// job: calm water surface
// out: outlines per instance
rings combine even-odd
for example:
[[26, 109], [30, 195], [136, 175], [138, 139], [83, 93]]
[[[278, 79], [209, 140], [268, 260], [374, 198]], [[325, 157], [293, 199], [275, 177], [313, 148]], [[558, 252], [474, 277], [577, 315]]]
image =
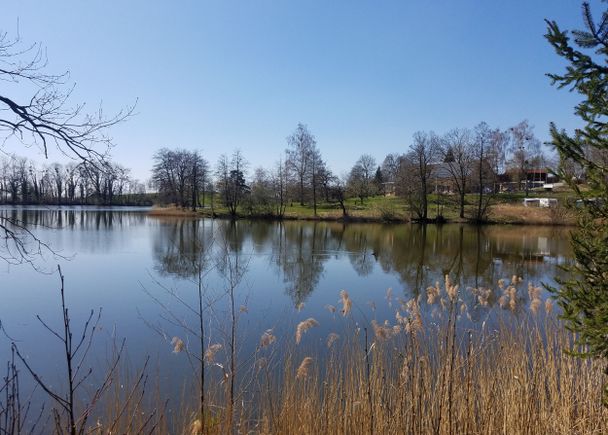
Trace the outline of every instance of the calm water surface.
[[[128, 360], [137, 368], [149, 354], [167, 384], [182, 386], [189, 368], [185, 357], [171, 352], [170, 338], [177, 335], [194, 347], [194, 339], [178, 325], [191, 325], [195, 318], [185, 305], [196, 306], [198, 268], [202, 267], [210, 342], [223, 342], [228, 317], [226, 291], [229, 276], [241, 277], [237, 289], [239, 351], [243, 358], [254, 350], [264, 329], [274, 328], [276, 334], [291, 338], [297, 322], [312, 316], [321, 324], [306, 335], [308, 345], [321, 344], [333, 329], [336, 315], [325, 309], [327, 305], [338, 306], [339, 291], [346, 288], [354, 302], [353, 316], [362, 324], [372, 319], [394, 321], [394, 307], [390, 309], [386, 291], [392, 288], [392, 298], [408, 300], [448, 274], [462, 287], [496, 287], [498, 279], [521, 275], [525, 282], [553, 284], [555, 276], [560, 274], [559, 265], [572, 261], [567, 229], [547, 227], [495, 226], [480, 228], [463, 225], [436, 226], [326, 223], [200, 220], [148, 217], [145, 209], [45, 208], [4, 208], [0, 211], [22, 220], [60, 256], [47, 256], [36, 265], [48, 274], [38, 272], [26, 265], [12, 266], [0, 261], [0, 319], [7, 332], [50, 381], [60, 382], [62, 367], [58, 345], [36, 319], [37, 314], [53, 325], [60, 325], [59, 278], [54, 271], [59, 263], [65, 276], [67, 299], [75, 326], [84, 321], [90, 309], [103, 308], [102, 327], [92, 359], [102, 365], [109, 356], [113, 339], [127, 338]], [[467, 294], [471, 327], [487, 320], [489, 307], [477, 304], [472, 294]], [[0, 362], [9, 358], [10, 340], [0, 337]]]

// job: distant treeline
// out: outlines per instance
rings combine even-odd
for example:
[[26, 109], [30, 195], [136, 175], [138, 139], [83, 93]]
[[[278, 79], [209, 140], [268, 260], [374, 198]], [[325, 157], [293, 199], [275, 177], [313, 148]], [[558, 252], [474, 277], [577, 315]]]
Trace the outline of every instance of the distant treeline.
[[56, 163], [40, 166], [32, 160], [22, 157], [14, 157], [0, 159], [0, 204], [12, 204], [35, 205], [39, 204], [58, 205], [152, 205], [151, 196], [145, 193], [145, 185], [129, 176], [129, 170], [118, 164], [110, 162], [92, 164], [88, 162], [62, 164]]
[[432, 132], [416, 132], [407, 150], [402, 153], [389, 153], [380, 164], [369, 154], [362, 154], [347, 174], [336, 175], [323, 158], [315, 137], [304, 124], [300, 123], [288, 138], [285, 153], [278, 156], [273, 167], [250, 170], [243, 152], [236, 150], [231, 156], [223, 155], [213, 167], [199, 151], [163, 148], [154, 155], [155, 162], [149, 184], [158, 193], [146, 195], [146, 186], [129, 176], [129, 169], [112, 162], [93, 164], [88, 162], [42, 165], [21, 157], [0, 159], [0, 204], [87, 204], [110, 205], [149, 205], [153, 202], [174, 204], [184, 208], [219, 208], [233, 216], [260, 216], [283, 217], [287, 206], [297, 204], [311, 208], [316, 216], [319, 204], [331, 204], [348, 217], [347, 199], [356, 199], [362, 206], [369, 197], [377, 195], [394, 195], [403, 198], [409, 209], [413, 219], [423, 221], [429, 218], [429, 195], [454, 195], [458, 200], [460, 217], [465, 218], [465, 194], [478, 194], [474, 204], [467, 205], [466, 217], [476, 220], [484, 220], [491, 198], [497, 193], [500, 182], [528, 190], [530, 171], [537, 172], [557, 163], [548, 163], [539, 141], [526, 120], [505, 130], [493, 128], [482, 122], [473, 129], [463, 128], [451, 130], [441, 136]]
[[493, 128], [482, 122], [473, 129], [466, 128], [454, 129], [442, 135], [431, 132], [416, 132], [409, 147], [405, 152], [388, 154], [380, 164], [369, 153], [360, 156], [348, 173], [343, 175], [334, 174], [323, 158], [316, 139], [304, 124], [298, 124], [293, 133], [287, 137], [287, 147], [284, 155], [279, 155], [273, 167], [257, 168], [251, 173], [244, 155], [237, 149], [231, 156], [222, 155], [214, 167], [198, 151], [162, 149], [156, 153], [151, 186], [159, 192], [159, 201], [189, 208], [206, 207], [223, 207], [230, 215], [282, 217], [288, 204], [311, 207], [316, 215], [318, 205], [330, 203], [341, 209], [345, 217], [349, 213], [344, 201], [354, 198], [362, 204], [370, 197], [376, 195], [396, 195], [405, 199], [414, 220], [428, 220], [428, 195], [450, 194], [458, 198], [460, 217], [465, 218], [465, 194], [478, 194], [475, 204], [467, 206], [467, 217], [479, 221], [484, 219], [491, 199], [498, 191], [499, 183], [504, 182], [519, 189], [529, 189], [529, 173], [544, 172], [550, 166], [539, 142], [527, 121], [523, 121], [505, 130]]

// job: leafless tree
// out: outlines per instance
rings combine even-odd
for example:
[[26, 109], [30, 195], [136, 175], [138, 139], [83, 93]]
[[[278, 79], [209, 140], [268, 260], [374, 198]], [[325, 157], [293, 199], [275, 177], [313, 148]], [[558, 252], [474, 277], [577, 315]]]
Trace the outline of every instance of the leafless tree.
[[371, 155], [367, 154], [363, 154], [357, 161], [355, 165], [360, 168], [361, 180], [361, 188], [365, 199], [372, 195], [376, 193], [373, 189], [373, 180], [377, 167], [375, 159]]
[[233, 218], [237, 216], [238, 209], [246, 195], [250, 192], [250, 187], [246, 185], [245, 172], [247, 168], [247, 162], [240, 150], [235, 150], [229, 160], [227, 156], [222, 155], [219, 160], [216, 169], [216, 175], [219, 189], [222, 199], [230, 214]]
[[[13, 139], [27, 146], [38, 146], [47, 157], [50, 146], [54, 145], [64, 154], [93, 162], [104, 160], [113, 141], [108, 135], [109, 128], [127, 119], [133, 112], [133, 107], [129, 107], [110, 117], [105, 116], [101, 108], [94, 114], [86, 114], [84, 104], [70, 105], [70, 99], [73, 88], [69, 83], [69, 73], [51, 74], [45, 72], [47, 64], [46, 52], [41, 44], [26, 45], [19, 37], [11, 38], [7, 32], [0, 32], [0, 80], [6, 84], [0, 92], [0, 131], [4, 135], [3, 145]], [[26, 101], [21, 102], [8, 96], [11, 90], [33, 90], [32, 96]]]
[[124, 338], [119, 346], [116, 356], [111, 363], [107, 372], [98, 386], [94, 388], [91, 396], [86, 400], [83, 393], [85, 385], [90, 384], [93, 368], [86, 368], [87, 360], [94, 336], [98, 329], [101, 311], [91, 310], [81, 332], [75, 336], [65, 299], [64, 278], [60, 268], [58, 269], [61, 285], [60, 292], [63, 324], [61, 329], [54, 329], [38, 315], [37, 318], [46, 330], [60, 341], [65, 355], [67, 392], [63, 395], [57, 391], [43, 379], [32, 365], [22, 354], [16, 343], [12, 342], [12, 349], [37, 384], [55, 404], [52, 414], [56, 433], [84, 434], [87, 427], [88, 420], [96, 405], [112, 383], [117, 368], [124, 349]]
[[173, 150], [163, 148], [154, 155], [155, 163], [152, 172], [152, 184], [164, 199], [184, 208], [190, 206], [194, 212], [199, 204], [201, 191], [204, 195], [209, 175], [208, 163], [198, 151], [189, 151], [181, 149]]
[[[53, 146], [64, 155], [99, 166], [105, 161], [113, 142], [108, 133], [111, 127], [129, 118], [133, 112], [133, 106], [120, 111], [113, 116], [107, 117], [100, 107], [95, 113], [86, 113], [84, 104], [73, 104], [70, 97], [74, 88], [69, 82], [69, 73], [55, 74], [46, 72], [47, 62], [46, 51], [40, 43], [27, 45], [18, 37], [11, 37], [8, 32], [0, 30], [0, 80], [3, 84], [0, 90], [0, 150], [12, 143], [38, 147], [46, 157]], [[0, 215], [0, 231], [14, 248], [21, 242], [17, 239], [20, 231], [15, 231], [15, 222], [5, 215]], [[31, 97], [22, 100], [9, 96], [13, 94], [26, 95], [29, 91]], [[27, 257], [36, 252], [13, 249], [13, 253], [19, 252]], [[4, 256], [10, 255], [4, 249]]]
[[[189, 188], [191, 195], [191, 207], [194, 212], [199, 205], [205, 206], [206, 187], [209, 176], [209, 165], [206, 159], [197, 151], [189, 152], [190, 169], [189, 180]], [[202, 205], [200, 202], [201, 194], [202, 192]]]
[[318, 192], [321, 186], [322, 176], [326, 171], [325, 164], [317, 147], [313, 144], [310, 150], [309, 165], [309, 182], [312, 193], [313, 212], [315, 217], [317, 214]]
[[511, 155], [510, 162], [512, 167], [516, 170], [518, 178], [518, 188], [521, 189], [522, 180], [524, 181], [525, 191], [527, 197], [529, 189], [528, 175], [528, 171], [538, 164], [541, 156], [541, 142], [534, 136], [533, 126], [530, 125], [526, 119], [515, 126], [510, 128], [510, 141], [509, 150]]
[[360, 199], [362, 205], [364, 200], [374, 193], [372, 190], [372, 184], [374, 175], [376, 168], [376, 163], [374, 158], [368, 154], [363, 154], [357, 161], [351, 170], [348, 179], [348, 188], [352, 194]]
[[306, 125], [299, 123], [293, 133], [287, 137], [288, 148], [286, 149], [287, 159], [287, 169], [295, 176], [298, 187], [298, 193], [300, 205], [304, 206], [304, 200], [306, 184], [310, 174], [311, 158], [315, 151], [316, 147], [316, 142], [315, 138], [309, 131]]
[[325, 163], [319, 172], [318, 179], [318, 183], [322, 191], [323, 197], [325, 202], [328, 203], [332, 200], [330, 198], [331, 194], [331, 186], [334, 175], [331, 170], [327, 166]]
[[492, 200], [497, 192], [495, 186], [498, 175], [498, 165], [497, 161], [506, 141], [507, 135], [498, 129], [493, 130], [484, 122], [481, 123], [475, 127], [475, 135], [473, 143], [474, 162], [474, 166], [472, 183], [476, 184], [476, 189], [478, 193], [477, 203], [473, 217], [474, 222], [482, 222], [486, 220], [486, 216], [487, 210]]
[[412, 192], [410, 204], [418, 219], [425, 222], [428, 218], [428, 195], [431, 178], [437, 162], [440, 156], [440, 140], [434, 133], [416, 132], [413, 138], [413, 142], [407, 155], [407, 159], [403, 162], [407, 176], [405, 182], [409, 183], [412, 182], [416, 184], [415, 186], [409, 186], [408, 190]]
[[385, 181], [388, 182], [396, 182], [397, 176], [399, 170], [399, 166], [400, 156], [395, 153], [389, 153], [385, 158], [381, 166], [382, 173]]
[[471, 132], [467, 129], [453, 129], [447, 133], [443, 138], [441, 152], [444, 164], [451, 177], [459, 195], [459, 214], [460, 218], [465, 218], [465, 198], [473, 168], [474, 154]]
[[342, 218], [348, 218], [348, 212], [346, 206], [347, 185], [346, 176], [341, 177], [333, 176], [330, 181], [330, 198], [334, 201], [338, 203], [342, 211]]
[[274, 209], [275, 216], [282, 218], [284, 216], [287, 199], [287, 186], [288, 180], [286, 167], [286, 163], [282, 158], [275, 164], [275, 168], [270, 177], [270, 181], [272, 186], [272, 190], [274, 194], [274, 198], [275, 210]]
[[251, 193], [248, 196], [247, 206], [251, 215], [256, 215], [269, 216], [273, 214], [275, 210], [275, 196], [273, 180], [266, 170], [262, 166], [255, 169], [250, 185], [250, 189]]

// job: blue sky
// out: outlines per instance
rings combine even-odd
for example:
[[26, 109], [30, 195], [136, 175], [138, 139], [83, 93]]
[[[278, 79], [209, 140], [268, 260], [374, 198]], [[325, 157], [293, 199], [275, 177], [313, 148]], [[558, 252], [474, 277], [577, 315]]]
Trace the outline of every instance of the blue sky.
[[[42, 41], [47, 48], [51, 72], [69, 71], [77, 85], [73, 101], [86, 101], [93, 107], [102, 102], [106, 112], [115, 111], [138, 100], [137, 116], [113, 130], [115, 160], [132, 168], [134, 177], [148, 179], [154, 152], [161, 147], [199, 149], [214, 164], [220, 154], [240, 148], [253, 167], [273, 165], [285, 148], [285, 139], [300, 121], [309, 125], [328, 164], [338, 173], [348, 170], [361, 153], [370, 153], [380, 162], [388, 152], [406, 152], [415, 130], [433, 130], [440, 134], [454, 127], [473, 127], [481, 121], [504, 129], [528, 118], [541, 141], [547, 140], [550, 120], [569, 130], [579, 123], [572, 113], [577, 96], [551, 87], [544, 73], [561, 71], [564, 65], [544, 39], [545, 18], [555, 19], [564, 29], [581, 28], [580, 1], [447, 1], [228, 1], [11, 1], [1, 0], [0, 28], [15, 34], [17, 27], [24, 41]], [[49, 160], [60, 160], [60, 154], [52, 153]]]

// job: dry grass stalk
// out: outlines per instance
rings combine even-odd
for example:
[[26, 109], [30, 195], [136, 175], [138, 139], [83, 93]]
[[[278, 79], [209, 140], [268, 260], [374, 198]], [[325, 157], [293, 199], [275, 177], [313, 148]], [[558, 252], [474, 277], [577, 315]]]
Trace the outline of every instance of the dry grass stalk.
[[404, 327], [406, 332], [414, 334], [421, 331], [423, 327], [422, 318], [420, 310], [419, 305], [416, 299], [411, 299], [404, 305], [409, 315], [406, 320]]
[[377, 320], [372, 320], [371, 325], [375, 336], [378, 340], [383, 341], [388, 340], [393, 334], [393, 328], [386, 324], [380, 325], [375, 321]]
[[326, 306], [325, 304], [325, 309], [326, 309], [331, 313], [335, 313], [336, 311], [336, 307], [332, 305], [328, 304]]
[[260, 339], [260, 348], [264, 348], [269, 346], [276, 341], [276, 336], [273, 335], [273, 330], [271, 329], [267, 329], [262, 335]]
[[392, 305], [392, 302], [393, 292], [392, 288], [388, 288], [386, 292], [386, 299], [389, 307], [393, 306]]
[[339, 335], [333, 332], [328, 335], [326, 345], [327, 343], [327, 348], [331, 348], [334, 343], [335, 342], [339, 339]]
[[310, 368], [312, 364], [313, 360], [311, 357], [305, 357], [302, 361], [297, 370], [296, 378], [299, 379], [303, 379], [307, 377], [308, 377]]
[[487, 307], [492, 296], [493, 292], [491, 288], [484, 288], [486, 289], [479, 287], [481, 288], [473, 288], [472, 287], [471, 292], [477, 296], [477, 301], [480, 305], [485, 306]]
[[342, 315], [345, 316], [351, 311], [352, 307], [352, 301], [349, 296], [348, 292], [345, 290], [341, 290], [340, 293], [340, 299], [343, 307], [341, 311]]
[[182, 352], [185, 348], [185, 343], [179, 337], [175, 336], [176, 337], [173, 337], [171, 341], [171, 345], [173, 346], [173, 353], [178, 353]]
[[530, 309], [533, 314], [537, 314], [542, 304], [541, 298], [542, 290], [540, 287], [535, 286], [530, 282], [528, 285], [528, 293], [530, 300]]
[[[606, 433], [608, 410], [601, 404], [602, 390], [601, 367], [597, 362], [572, 358], [563, 350], [576, 350], [572, 337], [555, 318], [547, 322], [538, 322], [530, 308], [519, 303], [516, 322], [509, 305], [513, 285], [508, 281], [500, 291], [506, 299], [505, 310], [496, 309], [496, 321], [492, 326], [467, 333], [456, 314], [458, 305], [447, 302], [451, 315], [443, 315], [423, 330], [419, 304], [416, 298], [402, 304], [401, 312], [396, 312], [397, 325], [371, 323], [374, 333], [391, 330], [390, 342], [385, 345], [371, 345], [374, 357], [362, 358], [360, 345], [363, 339], [354, 328], [348, 328], [338, 342], [338, 334], [329, 333], [326, 344], [333, 350], [324, 358], [325, 346], [321, 343], [320, 355], [310, 354], [296, 358], [296, 347], [285, 350], [282, 374], [268, 368], [282, 365], [273, 355], [251, 361], [259, 370], [251, 370], [252, 379], [237, 384], [237, 404], [234, 410], [235, 432], [254, 434], [306, 434], [327, 433], [344, 434], [363, 433], [402, 434], [504, 433], [537, 435]], [[223, 383], [210, 384], [207, 411], [211, 421], [222, 422], [225, 415]], [[193, 413], [185, 406], [182, 420], [173, 427], [160, 426], [154, 433], [197, 433]], [[204, 431], [210, 435], [226, 433], [224, 425], [211, 423]], [[133, 433], [137, 430], [122, 423], [116, 427], [116, 433]], [[394, 334], [396, 328], [422, 331], [418, 334]], [[102, 418], [98, 430], [91, 433], [100, 433], [109, 427]], [[547, 299], [545, 309], [549, 314], [553, 304]], [[436, 303], [431, 309], [441, 310]]]
[[553, 309], [553, 303], [551, 299], [546, 299], [545, 302], [545, 311], [547, 314], [551, 314]]
[[440, 287], [439, 282], [436, 282], [435, 286], [431, 286], [427, 288], [426, 293], [427, 291], [427, 304], [432, 305], [435, 303], [440, 296], [441, 292], [441, 288]]
[[221, 350], [223, 346], [221, 344], [217, 343], [209, 346], [206, 350], [204, 356], [207, 363], [212, 364], [215, 360], [215, 355]]
[[189, 433], [192, 435], [200, 435], [202, 432], [202, 425], [201, 420], [197, 419], [191, 423], [191, 424]]
[[319, 324], [315, 319], [311, 317], [301, 322], [297, 325], [295, 338], [296, 344], [299, 344], [301, 340], [304, 333], [313, 327], [319, 326]]
[[456, 284], [452, 284], [450, 280], [449, 275], [446, 274], [445, 279], [445, 286], [446, 292], [449, 298], [452, 302], [456, 302], [458, 295], [458, 290], [459, 286]]

